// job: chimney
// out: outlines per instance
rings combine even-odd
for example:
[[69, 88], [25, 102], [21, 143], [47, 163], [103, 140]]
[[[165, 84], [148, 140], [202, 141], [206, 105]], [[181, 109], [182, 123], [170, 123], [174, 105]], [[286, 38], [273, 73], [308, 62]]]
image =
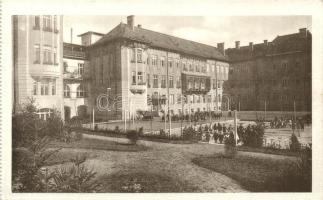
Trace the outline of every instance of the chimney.
[[134, 15], [131, 15], [127, 17], [127, 25], [131, 27], [133, 30], [134, 26]]
[[268, 40], [264, 40], [265, 47], [266, 46], [268, 45]]
[[235, 47], [236, 49], [240, 49], [240, 41], [236, 41], [235, 43]]
[[140, 24], [138, 24], [138, 28], [142, 28], [142, 25]]
[[304, 37], [308, 36], [307, 35], [307, 29], [306, 28], [303, 28], [299, 29], [299, 34]]
[[220, 43], [217, 43], [217, 49], [224, 55], [225, 55], [224, 46], [224, 42]]
[[252, 52], [253, 50], [253, 42], [249, 42], [249, 47]]

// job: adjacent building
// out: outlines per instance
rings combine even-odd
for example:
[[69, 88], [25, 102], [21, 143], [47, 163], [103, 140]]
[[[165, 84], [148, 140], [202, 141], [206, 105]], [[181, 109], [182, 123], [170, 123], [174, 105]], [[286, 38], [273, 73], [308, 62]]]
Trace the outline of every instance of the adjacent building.
[[94, 43], [101, 38], [104, 34], [99, 33], [90, 31], [80, 35], [78, 35], [81, 39], [81, 45], [70, 43], [65, 42], [63, 45], [63, 63], [64, 69], [63, 74], [64, 112], [65, 120], [68, 120], [76, 116], [83, 118], [87, 115], [87, 86], [88, 85], [87, 81], [84, 77], [84, 73], [85, 69], [89, 69], [89, 63], [85, 51], [86, 47]]
[[[135, 117], [139, 110], [145, 111], [152, 110], [157, 116], [163, 113], [178, 114], [184, 113], [187, 114], [202, 111], [220, 111], [222, 100], [222, 86], [224, 81], [228, 79], [228, 74], [229, 66], [227, 57], [224, 54], [224, 43], [220, 43], [215, 47], [156, 32], [150, 30], [144, 29], [141, 25], [135, 26], [134, 16], [127, 17], [127, 24], [121, 23], [108, 33], [92, 45], [88, 47], [86, 51], [89, 59], [89, 68], [85, 74], [88, 81], [88, 111], [96, 110], [96, 118], [107, 119], [122, 119]], [[97, 97], [103, 94], [108, 94], [111, 99], [109, 100], [110, 108], [109, 112], [99, 110], [98, 105]]]
[[18, 16], [13, 16], [13, 69], [13, 107], [14, 111], [18, 111], [23, 104], [30, 102], [30, 99], [34, 99], [36, 106], [40, 109], [36, 112], [42, 119], [46, 119], [53, 111], [55, 109], [62, 113], [63, 113], [63, 70], [62, 60], [63, 50], [62, 17], [53, 15], [45, 15], [41, 16], [37, 15], [20, 15]]
[[269, 42], [265, 39], [263, 43], [257, 44], [250, 42], [248, 46], [241, 46], [238, 40], [235, 47], [226, 50], [230, 63], [229, 79], [225, 85], [225, 92], [229, 98], [228, 98], [230, 109], [245, 110], [261, 110], [284, 111], [291, 111], [295, 108], [296, 111], [311, 111], [311, 98], [312, 94], [311, 90], [312, 46], [312, 37], [310, 32], [304, 28], [295, 33], [276, 37], [273, 41]]

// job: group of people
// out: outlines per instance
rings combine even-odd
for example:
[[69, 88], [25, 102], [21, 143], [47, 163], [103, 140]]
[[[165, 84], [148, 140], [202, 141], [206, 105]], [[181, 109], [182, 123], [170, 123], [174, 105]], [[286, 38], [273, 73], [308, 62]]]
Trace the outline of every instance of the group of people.
[[[212, 120], [220, 120], [222, 116], [222, 112], [218, 112], [210, 111], [212, 112], [203, 111], [199, 111], [194, 113], [188, 114], [183, 114], [185, 115], [177, 114], [171, 115], [171, 120], [173, 121], [177, 121], [184, 120], [190, 122], [188, 121], [195, 122], [202, 121], [210, 119], [210, 116]], [[166, 121], [170, 120], [169, 119], [169, 115], [167, 114], [166, 113]], [[165, 119], [165, 115], [162, 116], [162, 121], [164, 121]]]
[[229, 137], [230, 134], [233, 134], [233, 128], [231, 124], [228, 127], [227, 125], [218, 123], [218, 124], [215, 123], [212, 128], [210, 127], [208, 127], [208, 129], [202, 133], [201, 137], [201, 141], [204, 142], [214, 143], [218, 143], [222, 144], [223, 143], [225, 138]]
[[306, 123], [304, 119], [300, 117], [295, 119], [294, 119], [291, 117], [280, 117], [282, 118], [275, 117], [274, 119], [270, 121], [270, 127], [273, 128], [286, 128], [288, 127], [293, 129], [293, 130], [297, 129], [298, 130], [304, 130], [305, 124]]

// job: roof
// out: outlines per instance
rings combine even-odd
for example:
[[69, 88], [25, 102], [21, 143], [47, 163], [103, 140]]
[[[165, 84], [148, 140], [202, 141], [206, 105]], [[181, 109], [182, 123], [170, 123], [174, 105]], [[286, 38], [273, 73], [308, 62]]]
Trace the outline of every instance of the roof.
[[106, 35], [105, 34], [92, 31], [88, 31], [88, 32], [83, 33], [77, 36], [80, 37], [84, 35], [91, 34], [93, 34], [102, 36]]
[[150, 46], [168, 50], [176, 52], [182, 52], [187, 54], [205, 58], [219, 60], [223, 61], [227, 61], [227, 57], [221, 53], [222, 52], [215, 47], [192, 41], [161, 33], [145, 29], [140, 27], [140, 28], [135, 26], [133, 29], [128, 25], [123, 23], [121, 23], [95, 43], [89, 47], [93, 47], [107, 43], [116, 39], [127, 39], [144, 43], [149, 44]]
[[238, 49], [234, 48], [230, 48], [225, 51], [228, 56], [230, 61], [236, 61], [249, 60], [256, 57], [270, 55], [276, 55], [293, 52], [299, 52], [303, 51], [310, 52], [311, 50], [311, 41], [312, 39], [310, 31], [306, 31], [306, 37], [304, 33], [295, 33], [281, 36], [277, 36], [272, 42], [256, 44], [253, 45], [253, 50], [251, 50], [250, 46], [243, 46]]

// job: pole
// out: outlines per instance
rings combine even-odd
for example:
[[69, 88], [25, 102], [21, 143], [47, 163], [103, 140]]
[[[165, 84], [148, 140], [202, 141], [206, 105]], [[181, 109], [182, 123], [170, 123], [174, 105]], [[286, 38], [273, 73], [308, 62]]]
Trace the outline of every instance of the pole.
[[153, 106], [151, 101], [151, 111], [150, 116], [151, 114], [150, 118], [151, 117], [150, 124], [151, 134], [152, 132], [152, 121], [153, 117], [152, 112], [152, 108]]
[[183, 132], [182, 128], [183, 120], [184, 106], [183, 102], [184, 98], [183, 100], [183, 94], [181, 94], [181, 102], [182, 106], [181, 119], [181, 135], [183, 139]]
[[265, 102], [265, 112], [264, 121], [266, 121], [266, 99]]
[[167, 76], [166, 81], [167, 79], [166, 85], [167, 83], [167, 98], [168, 110], [169, 130], [169, 138], [170, 140], [171, 132], [171, 118], [170, 114], [169, 110], [170, 112], [169, 97], [169, 72], [168, 57], [168, 52], [166, 52], [166, 64]]
[[94, 113], [95, 115], [94, 109], [93, 107], [92, 114], [92, 127], [94, 131], [95, 127], [94, 128], [95, 124], [95, 118]]
[[126, 124], [126, 117], [127, 119], [126, 114], [126, 108], [124, 111], [124, 131], [126, 132], [127, 129]]
[[237, 130], [237, 112], [235, 109], [234, 114], [234, 126], [235, 138], [235, 142], [237, 146], [238, 137]]

